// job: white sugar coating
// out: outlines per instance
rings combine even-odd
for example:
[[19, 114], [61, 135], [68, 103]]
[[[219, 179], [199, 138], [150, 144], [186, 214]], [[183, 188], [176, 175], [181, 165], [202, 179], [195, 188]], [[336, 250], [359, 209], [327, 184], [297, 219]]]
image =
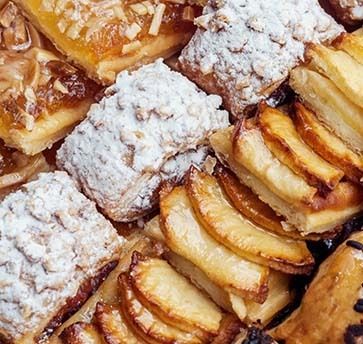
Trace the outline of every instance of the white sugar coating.
[[[162, 168], [167, 161], [178, 154], [186, 152], [206, 143], [210, 134], [229, 125], [228, 113], [219, 109], [222, 101], [219, 96], [207, 95], [194, 84], [179, 73], [170, 70], [162, 61], [157, 61], [131, 73], [127, 72], [120, 73], [115, 84], [106, 91], [108, 95], [99, 103], [92, 106], [86, 119], [67, 138], [57, 154], [57, 163], [59, 167], [69, 172], [82, 188], [84, 192], [100, 206], [108, 216], [117, 221], [131, 221], [138, 217], [144, 208], [151, 207], [148, 201], [155, 192], [161, 178], [152, 178], [162, 172]], [[172, 178], [184, 174], [185, 169], [177, 158]], [[166, 179], [170, 172], [164, 171], [162, 179]], [[136, 208], [138, 214], [133, 213]]]
[[40, 323], [46, 321], [65, 305], [67, 298], [75, 296], [81, 284], [95, 275], [104, 265], [117, 258], [122, 241], [111, 224], [97, 211], [94, 203], [90, 201], [78, 191], [70, 177], [64, 172], [42, 173], [38, 180], [26, 184], [18, 191], [7, 196], [0, 205], [0, 331], [16, 340], [26, 333], [38, 330]]
[[[287, 78], [289, 71], [303, 59], [306, 43], [328, 41], [336, 37], [343, 30], [320, 6], [317, 0], [215, 0], [210, 0], [204, 9], [203, 15], [195, 20], [198, 29], [189, 43], [182, 52], [180, 59], [182, 69], [193, 79], [209, 92], [218, 89], [224, 90], [224, 102], [230, 104], [230, 111], [236, 116], [241, 115], [243, 111], [248, 105], [255, 104], [269, 96], [273, 90]], [[198, 74], [202, 73], [203, 77], [212, 76], [217, 85], [198, 80]]]

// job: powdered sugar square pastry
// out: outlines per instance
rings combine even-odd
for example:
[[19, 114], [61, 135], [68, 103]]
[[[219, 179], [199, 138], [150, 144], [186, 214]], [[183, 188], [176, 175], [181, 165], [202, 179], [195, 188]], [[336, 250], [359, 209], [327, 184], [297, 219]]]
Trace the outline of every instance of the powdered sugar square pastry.
[[85, 69], [90, 76], [110, 85], [115, 81], [117, 73], [138, 63], [150, 62], [159, 57], [168, 57], [178, 51], [187, 43], [195, 29], [193, 22], [194, 16], [200, 14], [200, 8], [188, 5], [186, 1], [153, 0], [141, 1], [131, 1], [113, 0], [109, 1], [79, 0], [62, 1], [56, 0], [16, 0], [37, 28], [47, 36], [71, 60]]
[[356, 24], [360, 21], [363, 21], [363, 0], [328, 0], [333, 9], [337, 17], [345, 23], [350, 24]]
[[247, 107], [269, 97], [286, 79], [291, 69], [299, 63], [304, 57], [305, 43], [327, 41], [333, 39], [342, 32], [342, 28], [328, 15], [323, 11], [317, 0], [306, 0], [302, 1], [290, 0], [285, 1], [237, 0], [226, 0], [220, 1], [210, 0], [204, 9], [203, 15], [195, 19], [198, 29], [189, 43], [182, 52], [180, 59], [181, 68], [184, 73], [209, 93], [215, 93], [221, 95], [225, 106], [236, 117], [241, 116]]
[[53, 329], [60, 325], [64, 318], [76, 311], [114, 267], [118, 258], [122, 241], [112, 226], [96, 209], [95, 205], [79, 192], [67, 174], [63, 172], [40, 174], [39, 179], [24, 186], [18, 191], [7, 196], [0, 206], [0, 342], [23, 343], [35, 343], [44, 332], [51, 333]]
[[157, 199], [157, 192], [161, 182], [170, 179], [180, 179], [191, 163], [200, 164], [205, 156], [205, 150], [199, 148], [207, 143], [209, 135], [218, 129], [228, 126], [228, 112], [219, 110], [221, 97], [213, 95], [208, 96], [182, 75], [169, 69], [162, 61], [153, 63], [131, 73], [125, 71], [118, 76], [116, 84], [106, 91], [106, 97], [98, 104], [92, 106], [85, 121], [78, 126], [71, 135], [66, 138], [65, 142], [57, 154], [57, 165], [68, 172], [80, 185], [85, 193], [112, 219], [118, 221], [132, 221], [148, 213], [155, 206]]

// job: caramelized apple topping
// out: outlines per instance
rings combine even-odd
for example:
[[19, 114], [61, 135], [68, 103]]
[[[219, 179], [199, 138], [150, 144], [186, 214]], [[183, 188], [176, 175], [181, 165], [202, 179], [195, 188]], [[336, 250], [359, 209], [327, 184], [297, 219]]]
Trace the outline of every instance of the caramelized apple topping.
[[142, 40], [148, 37], [156, 36], [160, 33], [171, 32], [187, 31], [192, 27], [194, 17], [200, 13], [192, 7], [188, 5], [183, 1], [166, 1], [162, 2], [154, 0], [141, 1], [129, 0], [124, 1], [118, 0], [105, 1], [83, 0], [64, 1], [50, 0], [43, 0], [39, 10], [48, 14], [51, 20], [56, 20], [59, 31], [71, 40], [79, 40], [83, 43], [92, 45], [94, 54], [100, 57], [105, 55], [117, 53], [126, 54], [131, 53], [140, 46]]
[[68, 64], [60, 60], [54, 55], [48, 51], [38, 48], [33, 48], [23, 54], [9, 51], [0, 51], [0, 105], [2, 109], [2, 115], [10, 127], [21, 128], [25, 128], [31, 131], [37, 118], [43, 115], [51, 114], [63, 106], [70, 106], [74, 103], [93, 96], [99, 90], [98, 86], [84, 76], [84, 74]]

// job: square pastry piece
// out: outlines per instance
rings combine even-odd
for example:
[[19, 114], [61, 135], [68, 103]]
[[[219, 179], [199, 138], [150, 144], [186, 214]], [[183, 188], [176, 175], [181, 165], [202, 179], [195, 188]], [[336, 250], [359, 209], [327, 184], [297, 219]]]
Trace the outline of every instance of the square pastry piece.
[[328, 41], [334, 38], [342, 32], [342, 28], [328, 15], [323, 11], [317, 0], [298, 1], [294, 0], [281, 1], [277, 0], [270, 1], [252, 0], [228, 0], [218, 1], [210, 0], [205, 8], [202, 16], [196, 18], [195, 22], [199, 27], [192, 39], [183, 51], [180, 60], [180, 65], [184, 73], [209, 93], [215, 93], [221, 95], [225, 106], [235, 117], [240, 117], [248, 106], [256, 104], [260, 101], [269, 97], [286, 79], [290, 70], [294, 67], [303, 59], [306, 43]]
[[169, 69], [162, 61], [159, 60], [153, 64], [148, 65], [132, 73], [124, 72], [118, 76], [116, 84], [106, 91], [106, 97], [98, 104], [92, 106], [85, 121], [78, 126], [71, 135], [66, 138], [65, 142], [57, 154], [57, 165], [67, 171], [80, 185], [85, 193], [112, 219], [118, 221], [132, 221], [150, 212], [157, 203], [158, 193], [161, 182], [170, 181], [179, 181], [192, 163], [200, 166], [206, 154], [205, 148], [199, 148], [208, 143], [208, 136], [218, 129], [228, 126], [228, 112], [219, 110], [221, 97], [213, 95], [208, 96], [182, 75]]
[[73, 61], [86, 69], [89, 75], [107, 84], [113, 83], [118, 72], [133, 66], [138, 62], [150, 62], [156, 58], [170, 56], [181, 49], [188, 41], [195, 29], [193, 22], [194, 16], [200, 14], [200, 8], [187, 5], [185, 1], [161, 1], [157, 0], [137, 1], [131, 1], [113, 0], [109, 1], [75, 0], [66, 1], [52, 0], [16, 0], [37, 28], [53, 41], [60, 50]]
[[79, 192], [70, 178], [63, 172], [40, 174], [39, 179], [26, 185], [20, 190], [7, 196], [0, 206], [0, 342], [21, 343], [32, 343], [45, 332], [49, 333], [81, 305], [114, 266], [119, 254], [121, 241], [112, 225], [101, 215], [97, 212], [95, 205]]

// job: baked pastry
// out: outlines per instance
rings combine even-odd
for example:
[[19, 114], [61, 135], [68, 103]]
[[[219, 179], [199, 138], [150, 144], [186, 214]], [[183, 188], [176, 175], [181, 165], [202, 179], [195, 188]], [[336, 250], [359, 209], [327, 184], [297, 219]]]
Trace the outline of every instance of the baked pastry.
[[344, 23], [352, 25], [357, 24], [363, 21], [363, 0], [328, 0], [328, 2], [334, 11], [334, 15], [340, 20]]
[[6, 195], [14, 190], [21, 185], [34, 178], [41, 172], [47, 172], [49, 168], [48, 164], [43, 155], [41, 154], [31, 157], [26, 156], [16, 150], [5, 147], [1, 141], [0, 143], [0, 200], [2, 200]]
[[305, 44], [311, 42], [331, 41], [341, 33], [342, 29], [330, 16], [325, 13], [316, 0], [302, 1], [282, 1], [227, 0], [223, 1], [209, 1], [201, 16], [194, 21], [199, 27], [189, 44], [184, 48], [180, 57], [180, 65], [183, 72], [192, 80], [208, 92], [222, 95], [225, 107], [236, 117], [242, 116], [247, 107], [269, 97], [286, 79], [290, 70], [298, 64], [304, 57]]
[[[256, 193], [261, 200], [269, 205], [279, 214], [283, 215], [287, 223], [286, 230], [289, 230], [289, 225], [299, 230], [303, 235], [314, 233], [323, 233], [332, 230], [363, 209], [362, 204], [363, 195], [361, 187], [352, 183], [343, 181], [327, 194], [319, 195], [318, 189], [310, 185], [308, 181], [295, 173], [283, 163], [281, 157], [276, 156], [268, 149], [258, 124], [248, 121], [238, 125], [237, 129], [225, 129], [214, 134], [210, 139], [212, 146], [221, 162], [229, 166], [239, 179]], [[271, 111], [267, 107], [264, 111]], [[290, 154], [288, 149], [286, 155]]]
[[52, 332], [64, 319], [77, 310], [113, 268], [118, 258], [123, 240], [108, 221], [97, 212], [95, 205], [79, 192], [70, 178], [63, 172], [40, 174], [39, 179], [25, 185], [18, 191], [7, 196], [0, 205], [0, 273], [1, 277], [0, 300], [0, 332], [1, 340], [13, 343], [28, 343]]
[[156, 205], [161, 181], [174, 180], [180, 181], [192, 162], [199, 166], [205, 157], [205, 149], [199, 148], [207, 143], [207, 138], [213, 131], [228, 126], [228, 112], [218, 110], [222, 100], [217, 96], [208, 96], [179, 73], [171, 71], [160, 59], [153, 64], [145, 66], [132, 73], [124, 72], [120, 74], [115, 85], [106, 90], [106, 96], [100, 103], [93, 106], [84, 122], [80, 124], [66, 140], [57, 154], [57, 163], [60, 168], [66, 170], [81, 187], [88, 197], [95, 201], [102, 210], [113, 220], [125, 222], [132, 221], [150, 212]]
[[69, 59], [85, 69], [88, 75], [106, 84], [112, 84], [121, 70], [127, 69], [141, 63], [151, 62], [157, 58], [171, 56], [185, 45], [194, 31], [193, 18], [200, 12], [199, 8], [188, 5], [183, 1], [158, 1], [154, 0], [134, 2], [112, 1], [101, 2], [74, 0], [65, 2], [53, 0], [18, 0], [15, 2], [21, 6], [25, 13], [35, 26], [56, 44], [56, 45]]
[[330, 343], [359, 343], [362, 339], [362, 297], [363, 293], [362, 286], [362, 280], [363, 268], [362, 264], [363, 234], [360, 232], [355, 234], [338, 248], [320, 267], [316, 276], [308, 288], [299, 308], [284, 322], [271, 333], [274, 338], [283, 340], [287, 344], [296, 343], [301, 344], [324, 343], [328, 337]]
[[93, 101], [95, 94], [100, 88], [73, 67], [62, 61], [52, 53], [40, 48], [33, 48], [22, 54], [0, 50], [0, 68], [1, 82], [0, 105], [0, 137], [8, 146], [16, 148], [28, 155], [34, 155], [49, 147], [55, 142], [62, 138], [84, 117]]
[[298, 67], [292, 71], [290, 79], [290, 85], [293, 89], [300, 97], [305, 105], [316, 114], [318, 118], [327, 128], [331, 132], [340, 138], [352, 149], [360, 155], [363, 150], [363, 99], [362, 95], [363, 85], [359, 77], [363, 72], [363, 56], [361, 39], [363, 36], [359, 33], [343, 35], [336, 43], [335, 48], [315, 45], [310, 47], [307, 52], [309, 64]]

